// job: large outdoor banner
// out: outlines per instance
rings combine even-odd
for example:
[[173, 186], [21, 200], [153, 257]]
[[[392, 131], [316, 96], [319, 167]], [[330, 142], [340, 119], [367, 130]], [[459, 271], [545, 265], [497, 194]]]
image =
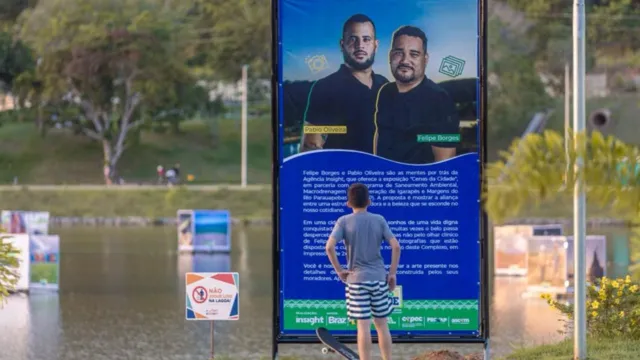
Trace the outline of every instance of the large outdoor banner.
[[59, 235], [30, 235], [30, 289], [59, 290], [60, 282], [60, 239]]
[[49, 220], [50, 215], [49, 212], [25, 211], [2, 210], [0, 214], [2, 227], [6, 231], [12, 234], [20, 234], [24, 233], [42, 235], [48, 234]]
[[527, 274], [528, 254], [528, 239], [533, 236], [563, 235], [563, 227], [560, 223], [552, 225], [515, 225], [495, 226], [493, 231], [494, 237], [494, 263], [496, 275], [517, 276], [523, 276]]
[[[532, 294], [546, 293], [563, 294], [573, 293], [574, 271], [574, 241], [572, 236], [529, 236], [528, 241], [528, 256], [527, 291]], [[607, 254], [606, 237], [601, 235], [589, 235], [585, 237], [586, 263], [586, 274], [588, 283], [593, 283], [607, 274]]]
[[[325, 253], [325, 245], [337, 218], [352, 211], [346, 207], [347, 187], [359, 181], [370, 188], [372, 204], [368, 211], [383, 215], [403, 248], [397, 275], [399, 287], [394, 293], [396, 308], [388, 321], [394, 337], [421, 335], [482, 337], [482, 302], [483, 296], [480, 192], [482, 103], [480, 78], [481, 60], [481, 0], [277, 0], [275, 5], [276, 43], [277, 118], [274, 126], [279, 141], [275, 159], [277, 192], [277, 291], [279, 338], [312, 335], [320, 325], [338, 335], [355, 335], [355, 328], [346, 317], [345, 286], [337, 277]], [[337, 252], [341, 263], [346, 267], [346, 249], [341, 243]], [[390, 261], [390, 250], [387, 245], [382, 251], [387, 267]]]
[[231, 252], [231, 216], [229, 210], [178, 210], [177, 216], [178, 222], [178, 250], [181, 252]]

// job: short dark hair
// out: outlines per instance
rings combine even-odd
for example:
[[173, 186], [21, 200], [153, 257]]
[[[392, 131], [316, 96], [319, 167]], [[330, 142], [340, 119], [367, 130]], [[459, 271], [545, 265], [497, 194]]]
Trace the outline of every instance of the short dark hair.
[[367, 15], [361, 14], [355, 14], [346, 20], [343, 26], [343, 33], [342, 31], [343, 37], [347, 30], [352, 24], [359, 23], [367, 23], [367, 22], [371, 23], [374, 31], [374, 37], [376, 32], [376, 28], [374, 23], [371, 18], [370, 19]]
[[413, 37], [417, 37], [421, 39], [423, 43], [423, 49], [426, 54], [427, 50], [427, 42], [428, 42], [426, 34], [422, 30], [417, 27], [413, 26], [406, 25], [399, 28], [395, 31], [393, 35], [392, 42], [393, 44], [397, 38], [404, 35]]
[[350, 186], [348, 190], [348, 194], [347, 198], [350, 205], [356, 208], [365, 208], [368, 204], [369, 198], [369, 194], [368, 187], [361, 183], [355, 183]]

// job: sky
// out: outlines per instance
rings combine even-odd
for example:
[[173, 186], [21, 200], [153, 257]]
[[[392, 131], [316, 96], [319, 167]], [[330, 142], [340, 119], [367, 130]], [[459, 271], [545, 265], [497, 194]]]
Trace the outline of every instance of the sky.
[[[388, 64], [388, 54], [392, 33], [401, 25], [413, 25], [422, 29], [427, 35], [430, 58], [426, 72], [428, 77], [437, 82], [453, 78], [438, 72], [444, 58], [448, 55], [465, 60], [463, 73], [456, 78], [477, 77], [478, 65], [478, 0], [279, 0], [280, 14], [280, 41], [282, 46], [283, 80], [314, 80], [324, 77], [337, 70], [343, 61], [339, 46], [344, 21], [354, 14], [362, 13], [370, 17], [374, 22], [380, 43], [372, 69], [393, 81]], [[315, 56], [325, 56], [327, 68], [314, 74], [304, 60]]]

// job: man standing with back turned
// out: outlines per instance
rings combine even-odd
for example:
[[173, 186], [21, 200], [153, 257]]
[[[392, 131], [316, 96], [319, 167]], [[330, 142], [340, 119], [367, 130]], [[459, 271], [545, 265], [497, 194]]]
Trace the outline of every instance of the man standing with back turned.
[[346, 133], [318, 134], [302, 134], [301, 152], [319, 149], [340, 149], [361, 151], [372, 153], [372, 135], [374, 130], [372, 120], [375, 97], [381, 85], [389, 81], [383, 76], [374, 73], [372, 67], [379, 42], [376, 38], [376, 30], [373, 21], [364, 14], [356, 14], [347, 19], [343, 26], [342, 37], [339, 43], [344, 62], [337, 71], [313, 83], [308, 96], [308, 102], [304, 116], [303, 125], [326, 126], [341, 126], [346, 127]]
[[[379, 341], [379, 345], [383, 360], [390, 360], [392, 342], [387, 320], [393, 309], [390, 293], [396, 287], [396, 275], [400, 254], [400, 244], [392, 233], [384, 217], [367, 211], [370, 201], [368, 189], [364, 184], [356, 183], [349, 187], [347, 197], [347, 206], [353, 209], [353, 213], [339, 217], [326, 244], [326, 251], [331, 263], [342, 281], [346, 283], [346, 304], [348, 317], [357, 322], [357, 341], [360, 360], [370, 360], [371, 342], [370, 319], [372, 315]], [[347, 250], [348, 270], [342, 268], [338, 260], [335, 247], [338, 242], [344, 240]], [[388, 241], [392, 251], [392, 257], [388, 275], [381, 254], [382, 241]]]

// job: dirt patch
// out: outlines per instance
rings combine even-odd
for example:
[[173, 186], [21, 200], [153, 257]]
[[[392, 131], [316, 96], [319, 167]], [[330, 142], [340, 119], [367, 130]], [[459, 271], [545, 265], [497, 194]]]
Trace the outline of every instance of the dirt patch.
[[483, 356], [480, 354], [471, 354], [464, 356], [457, 352], [448, 350], [440, 350], [436, 351], [432, 351], [424, 353], [412, 359], [413, 360], [483, 360]]
[[467, 360], [484, 360], [484, 358], [483, 354], [477, 353], [473, 353], [475, 354], [470, 354], [466, 355], [464, 359]]
[[427, 352], [416, 357], [412, 360], [466, 360], [463, 356], [457, 352], [446, 350], [435, 351]]

